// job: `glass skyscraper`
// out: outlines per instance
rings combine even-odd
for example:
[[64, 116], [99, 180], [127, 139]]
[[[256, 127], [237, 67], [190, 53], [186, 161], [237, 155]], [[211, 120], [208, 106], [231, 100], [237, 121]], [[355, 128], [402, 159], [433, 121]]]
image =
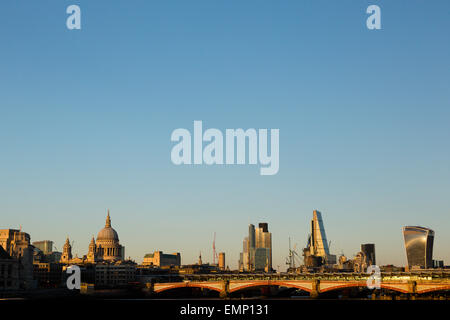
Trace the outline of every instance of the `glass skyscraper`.
[[317, 257], [322, 259], [321, 263], [328, 265], [332, 265], [336, 263], [336, 255], [330, 254], [328, 241], [326, 235], [321, 212], [314, 210], [313, 213], [313, 218], [311, 221], [311, 232], [310, 236], [308, 240], [308, 247], [304, 249], [308, 252], [307, 255]]
[[424, 227], [416, 226], [404, 226], [403, 231], [404, 239], [408, 265], [409, 267], [432, 268], [433, 266], [433, 262], [432, 257], [433, 251], [434, 231], [430, 229]]
[[272, 271], [272, 239], [271, 234], [268, 230], [268, 223], [260, 223], [258, 229], [252, 224], [249, 225], [249, 235], [243, 240], [243, 251], [240, 255], [239, 268], [243, 271]]

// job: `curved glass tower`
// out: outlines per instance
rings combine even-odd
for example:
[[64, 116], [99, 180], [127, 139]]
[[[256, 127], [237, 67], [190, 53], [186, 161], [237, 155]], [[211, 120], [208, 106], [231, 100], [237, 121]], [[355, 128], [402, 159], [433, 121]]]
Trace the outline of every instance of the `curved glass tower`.
[[434, 235], [434, 231], [430, 229], [424, 227], [416, 226], [403, 226], [403, 232], [405, 244], [406, 253], [409, 267], [417, 266], [423, 268], [432, 268], [433, 264], [432, 258]]

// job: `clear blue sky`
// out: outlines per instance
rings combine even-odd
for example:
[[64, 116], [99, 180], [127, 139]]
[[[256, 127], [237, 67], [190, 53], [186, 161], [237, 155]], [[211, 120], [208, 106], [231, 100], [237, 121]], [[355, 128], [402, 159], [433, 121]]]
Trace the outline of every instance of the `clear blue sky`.
[[[90, 240], [104, 225], [107, 207], [127, 255], [140, 262], [145, 253], [157, 250], [182, 252], [182, 263], [194, 263], [200, 250], [205, 261], [212, 261], [212, 232], [217, 232], [216, 248], [226, 252], [229, 267], [236, 267], [248, 223], [268, 222], [273, 235], [274, 265], [285, 267], [289, 235], [300, 249], [305, 245], [313, 209], [321, 210], [333, 254], [355, 255], [361, 243], [375, 243], [379, 264], [405, 265], [401, 226], [422, 225], [436, 230], [435, 257], [450, 263], [450, 124], [450, 1], [235, 1], [30, 1], [2, 0], [0, 6], [0, 228], [21, 226], [35, 240], [52, 239], [60, 250], [68, 234], [74, 242], [74, 253], [86, 254]], [[192, 130], [193, 120], [202, 120], [206, 128], [280, 128], [280, 170], [276, 176], [259, 176], [259, 166], [215, 167], [174, 166], [170, 161], [171, 131], [180, 127]], [[65, 25], [66, 9], [69, 4], [79, 4], [82, 11], [82, 31], [68, 31]], [[369, 31], [366, 27], [366, 7], [372, 3], [382, 6], [382, 31]]]

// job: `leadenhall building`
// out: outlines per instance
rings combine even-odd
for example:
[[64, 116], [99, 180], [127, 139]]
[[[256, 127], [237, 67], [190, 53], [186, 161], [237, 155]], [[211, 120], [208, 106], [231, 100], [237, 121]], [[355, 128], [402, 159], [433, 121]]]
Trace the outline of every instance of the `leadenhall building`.
[[124, 260], [125, 252], [125, 247], [120, 244], [117, 232], [112, 228], [110, 215], [108, 209], [108, 213], [106, 219], [105, 227], [99, 231], [96, 241], [93, 236], [88, 249], [88, 254], [82, 258], [72, 257], [71, 245], [68, 237], [66, 240], [61, 258], [61, 263], [84, 263], [107, 262], [116, 262]]

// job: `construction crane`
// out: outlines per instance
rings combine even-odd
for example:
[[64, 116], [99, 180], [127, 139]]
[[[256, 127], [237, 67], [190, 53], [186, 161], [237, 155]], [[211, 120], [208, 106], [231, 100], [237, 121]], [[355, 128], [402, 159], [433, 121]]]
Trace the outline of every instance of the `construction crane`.
[[289, 269], [295, 269], [296, 267], [296, 259], [300, 259], [300, 258], [296, 251], [297, 244], [295, 244], [293, 249], [291, 249], [291, 240], [289, 236], [289, 255], [286, 260], [286, 263], [289, 267]]
[[295, 263], [292, 250], [291, 251], [291, 246], [290, 237], [289, 240], [289, 254], [287, 258], [286, 259], [286, 265], [290, 266], [288, 267], [289, 269], [294, 268], [295, 268]]

